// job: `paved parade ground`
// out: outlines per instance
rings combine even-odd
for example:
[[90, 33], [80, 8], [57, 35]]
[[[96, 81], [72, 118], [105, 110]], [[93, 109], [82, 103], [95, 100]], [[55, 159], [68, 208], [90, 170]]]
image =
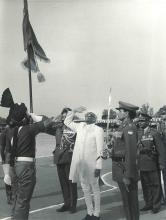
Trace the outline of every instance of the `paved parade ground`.
[[[37, 156], [38, 158], [36, 163], [37, 167], [37, 182], [31, 203], [31, 209], [30, 216], [29, 220], [81, 220], [86, 214], [86, 210], [82, 191], [79, 185], [78, 187], [78, 204], [77, 213], [71, 214], [67, 212], [63, 213], [57, 213], [56, 209], [60, 207], [63, 201], [61, 191], [57, 174], [56, 167], [53, 163], [52, 153], [55, 144], [54, 137], [47, 135], [43, 134], [38, 136], [37, 141]], [[124, 216], [120, 194], [116, 186], [116, 183], [112, 181], [111, 174], [111, 159], [106, 160], [108, 161], [104, 161], [104, 168], [102, 172], [102, 176], [104, 180], [107, 185], [101, 186], [101, 220], [121, 220], [125, 219]], [[4, 186], [3, 182], [2, 171], [1, 169], [0, 188], [0, 220], [10, 219], [10, 212], [11, 206], [6, 204], [6, 199]], [[142, 213], [141, 214], [140, 220], [166, 220], [166, 206], [162, 206], [161, 211], [157, 214], [151, 214], [151, 211]], [[139, 185], [139, 195], [140, 207], [144, 206], [143, 200], [140, 183]]]

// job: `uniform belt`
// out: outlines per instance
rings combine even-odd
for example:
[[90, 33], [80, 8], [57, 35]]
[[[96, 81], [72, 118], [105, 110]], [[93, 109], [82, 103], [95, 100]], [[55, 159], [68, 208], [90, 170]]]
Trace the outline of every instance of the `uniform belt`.
[[111, 159], [115, 162], [124, 162], [125, 160], [125, 158], [123, 157], [114, 157]]
[[20, 161], [27, 162], [35, 162], [37, 160], [35, 158], [29, 157], [16, 157], [15, 160], [16, 162]]

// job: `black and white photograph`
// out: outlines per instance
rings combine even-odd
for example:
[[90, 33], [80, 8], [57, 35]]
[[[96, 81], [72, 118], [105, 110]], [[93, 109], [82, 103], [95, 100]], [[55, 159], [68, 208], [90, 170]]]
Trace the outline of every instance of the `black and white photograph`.
[[166, 0], [0, 0], [0, 220], [166, 220]]

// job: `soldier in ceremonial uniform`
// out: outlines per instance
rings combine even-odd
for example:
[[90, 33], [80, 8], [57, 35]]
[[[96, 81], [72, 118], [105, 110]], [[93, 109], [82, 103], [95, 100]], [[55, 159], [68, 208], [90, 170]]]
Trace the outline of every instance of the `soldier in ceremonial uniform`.
[[73, 150], [75, 142], [76, 137], [76, 133], [69, 128], [64, 124], [64, 121], [68, 112], [72, 109], [68, 108], [64, 108], [61, 113], [59, 117], [59, 119], [53, 129], [52, 134], [54, 134], [56, 139], [56, 147], [53, 153], [54, 155], [54, 162], [57, 166], [57, 170], [61, 187], [64, 201], [64, 205], [56, 210], [58, 211], [56, 212], [63, 212], [68, 211], [71, 213], [75, 213], [76, 211], [77, 199], [77, 184], [70, 181], [69, 178], [70, 167], [72, 158]]
[[14, 199], [12, 213], [12, 220], [28, 220], [30, 204], [30, 202], [36, 182], [35, 154], [36, 150], [35, 149], [35, 138], [38, 133], [45, 131], [46, 127], [52, 123], [52, 119], [48, 119], [34, 124], [30, 124], [30, 118], [27, 112], [27, 109], [24, 103], [18, 104], [17, 103], [12, 105], [10, 109], [9, 114], [7, 121], [10, 127], [6, 136], [6, 152], [5, 163], [6, 167], [4, 180], [9, 180], [10, 176], [9, 175], [9, 168], [11, 164], [13, 166], [14, 176], [13, 184], [14, 186]]
[[116, 132], [114, 132], [113, 137], [114, 137], [112, 153], [112, 176], [113, 180], [117, 182], [121, 193], [125, 214], [127, 220], [139, 220], [139, 214], [138, 191], [138, 180], [137, 157], [137, 129], [133, 121], [136, 115], [136, 110], [140, 109], [137, 106], [127, 103], [120, 101], [118, 109], [118, 117], [122, 122]]
[[150, 127], [150, 122], [151, 118], [152, 117], [147, 114], [143, 113], [140, 113], [139, 124], [140, 128], [142, 128], [142, 132], [139, 132], [138, 153], [139, 151], [138, 158], [138, 165], [140, 170], [140, 174], [143, 193], [145, 204], [145, 206], [140, 210], [143, 211], [152, 210], [152, 213], [157, 213], [160, 209], [162, 197], [162, 195], [160, 177], [160, 169], [164, 169], [164, 148], [161, 137], [158, 131], [154, 128]]

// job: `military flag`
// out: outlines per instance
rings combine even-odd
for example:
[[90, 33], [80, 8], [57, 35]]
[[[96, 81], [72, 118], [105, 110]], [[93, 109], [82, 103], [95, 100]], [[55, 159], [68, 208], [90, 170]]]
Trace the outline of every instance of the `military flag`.
[[38, 42], [32, 27], [29, 19], [28, 4], [27, 0], [24, 0], [23, 19], [23, 35], [24, 47], [24, 51], [27, 51], [28, 57], [23, 62], [23, 66], [27, 68], [36, 73], [37, 73], [37, 75], [39, 82], [41, 82], [45, 81], [45, 79], [43, 75], [40, 71], [38, 66], [37, 59], [38, 58], [43, 61], [48, 62], [50, 62], [49, 58], [46, 55], [44, 51]]
[[37, 62], [37, 58], [38, 58], [43, 61], [48, 62], [50, 61], [48, 57], [46, 55], [44, 51], [38, 42], [32, 27], [29, 19], [28, 4], [27, 0], [24, 0], [23, 19], [23, 23], [22, 25], [23, 29], [23, 33], [24, 51], [28, 52], [27, 53], [27, 57], [22, 63], [25, 68], [28, 68], [29, 74], [29, 85], [30, 103], [30, 112], [33, 112], [33, 107], [32, 88], [32, 82], [31, 71], [37, 73], [37, 77], [39, 82], [44, 82], [45, 80], [45, 78], [43, 74], [41, 73]]

